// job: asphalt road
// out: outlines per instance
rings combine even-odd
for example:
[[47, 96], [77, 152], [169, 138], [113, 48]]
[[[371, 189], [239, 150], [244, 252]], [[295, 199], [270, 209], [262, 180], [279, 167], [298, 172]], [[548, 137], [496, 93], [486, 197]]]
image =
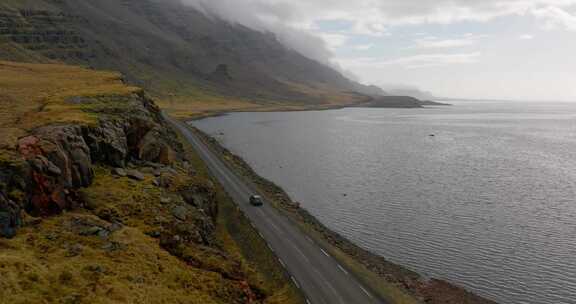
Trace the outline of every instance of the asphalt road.
[[249, 204], [249, 196], [257, 193], [237, 175], [183, 123], [170, 118], [166, 116], [194, 147], [207, 165], [213, 176], [217, 178], [229, 195], [238, 205], [270, 247], [290, 275], [295, 285], [302, 290], [309, 304], [358, 304], [387, 303], [374, 295], [355, 278], [320, 246], [307, 236], [286, 217], [282, 215], [264, 200], [264, 206], [256, 207]]

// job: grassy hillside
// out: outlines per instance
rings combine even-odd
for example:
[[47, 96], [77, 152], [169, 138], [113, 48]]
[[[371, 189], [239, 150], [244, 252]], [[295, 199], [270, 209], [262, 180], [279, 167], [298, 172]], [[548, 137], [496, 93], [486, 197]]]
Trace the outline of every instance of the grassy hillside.
[[[210, 180], [206, 169], [199, 158], [158, 115], [158, 110], [139, 88], [124, 85], [118, 73], [94, 71], [72, 66], [0, 62], [0, 215], [0, 303], [9, 303], [278, 303], [293, 304], [302, 303], [300, 296], [286, 277], [280, 265], [215, 182]], [[119, 153], [123, 158], [106, 158]], [[157, 158], [155, 151], [165, 156]], [[173, 151], [166, 156], [162, 151]]]
[[208, 111], [221, 108], [222, 102], [232, 109], [240, 109], [267, 106], [284, 107], [350, 103], [365, 98], [352, 91], [373, 91], [349, 80], [333, 69], [305, 57], [281, 44], [272, 34], [259, 32], [214, 18], [210, 18], [191, 8], [183, 6], [176, 0], [102, 0], [98, 1], [78, 0], [51, 1], [47, 0], [0, 0], [0, 59], [34, 62], [46, 62], [57, 61], [122, 72], [130, 83], [143, 87], [157, 96], [164, 106], [180, 112], [199, 107]]
[[31, 64], [0, 61], [0, 148], [4, 154], [8, 153], [15, 154], [17, 139], [33, 129], [48, 124], [76, 123], [95, 124], [97, 120], [97, 115], [89, 112], [90, 108], [100, 107], [104, 103], [77, 104], [73, 102], [73, 98], [79, 96], [100, 98], [130, 95], [141, 91], [141, 89], [123, 84], [119, 73], [87, 70], [79, 67], [50, 64]]

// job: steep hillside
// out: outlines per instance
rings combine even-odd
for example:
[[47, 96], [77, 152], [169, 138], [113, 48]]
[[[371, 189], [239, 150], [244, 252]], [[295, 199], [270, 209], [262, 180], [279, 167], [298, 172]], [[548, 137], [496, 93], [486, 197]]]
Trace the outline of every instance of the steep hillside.
[[181, 5], [178, 0], [102, 0], [98, 1], [78, 0], [0, 0], [0, 59], [40, 62], [51, 60], [100, 68], [118, 70], [125, 74], [130, 82], [150, 90], [164, 99], [166, 105], [179, 103], [190, 97], [218, 102], [217, 96], [223, 95], [245, 107], [255, 104], [346, 104], [367, 98], [353, 92], [374, 93], [374, 88], [362, 86], [349, 80], [336, 71], [285, 47], [272, 34], [255, 31], [239, 25], [231, 24], [216, 18], [210, 18], [191, 8]]
[[299, 296], [271, 252], [229, 201], [218, 185], [209, 179], [207, 171], [200, 160], [162, 117], [158, 108], [139, 88], [126, 86], [117, 73], [93, 71], [72, 66], [0, 62], [0, 303], [281, 303], [292, 304], [301, 303]]

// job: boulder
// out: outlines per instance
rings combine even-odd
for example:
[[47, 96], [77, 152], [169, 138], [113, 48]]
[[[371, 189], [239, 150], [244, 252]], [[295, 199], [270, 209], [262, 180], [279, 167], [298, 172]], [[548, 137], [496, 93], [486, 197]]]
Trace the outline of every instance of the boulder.
[[113, 174], [120, 177], [126, 177], [127, 175], [127, 171], [125, 169], [121, 168], [115, 168], [112, 170], [112, 174]]
[[47, 126], [35, 130], [32, 134], [19, 140], [18, 149], [23, 158], [27, 161], [29, 168], [26, 186], [27, 199], [26, 208], [31, 215], [48, 215], [58, 213], [79, 203], [75, 193], [76, 189], [89, 186], [92, 182], [94, 177], [90, 149], [84, 140], [81, 127], [77, 126]]
[[215, 197], [215, 192], [213, 188], [208, 185], [203, 186], [197, 185], [185, 185], [180, 188], [178, 192], [184, 201], [190, 205], [194, 206], [198, 209], [204, 210], [207, 215], [214, 219], [217, 217], [218, 208]]
[[177, 206], [172, 209], [172, 215], [176, 218], [182, 221], [185, 221], [187, 218], [189, 213], [187, 209], [185, 207], [181, 206]]
[[126, 123], [122, 121], [110, 120], [101, 120], [99, 126], [95, 128], [84, 128], [84, 136], [88, 145], [90, 148], [92, 157], [95, 161], [99, 161], [116, 167], [125, 167], [126, 160], [128, 156], [128, 147], [127, 136], [125, 131]]
[[144, 136], [142, 138], [136, 147], [136, 155], [139, 159], [148, 161], [157, 162], [164, 165], [170, 165], [174, 163], [177, 158], [176, 154], [172, 148], [162, 139], [162, 134], [159, 129], [156, 128], [151, 130]]
[[145, 179], [145, 175], [139, 171], [134, 169], [131, 169], [126, 171], [126, 176], [134, 180], [140, 181], [144, 181]]

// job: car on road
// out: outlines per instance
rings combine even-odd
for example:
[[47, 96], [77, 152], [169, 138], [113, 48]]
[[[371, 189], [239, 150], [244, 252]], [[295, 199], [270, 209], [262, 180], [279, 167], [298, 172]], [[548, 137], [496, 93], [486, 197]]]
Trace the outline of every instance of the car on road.
[[254, 206], [261, 206], [263, 205], [263, 201], [261, 196], [257, 195], [251, 195], [249, 199], [250, 204]]

